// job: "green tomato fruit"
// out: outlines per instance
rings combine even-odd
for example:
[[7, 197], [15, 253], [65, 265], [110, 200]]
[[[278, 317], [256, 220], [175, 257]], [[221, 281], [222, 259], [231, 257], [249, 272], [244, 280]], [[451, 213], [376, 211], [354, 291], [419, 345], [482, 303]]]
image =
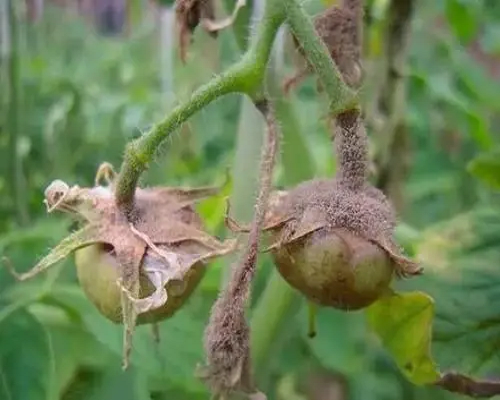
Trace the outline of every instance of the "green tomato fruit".
[[347, 231], [331, 231], [323, 229], [307, 235], [300, 239], [281, 246], [273, 251], [274, 260], [279, 272], [290, 285], [305, 295], [310, 301], [323, 306], [328, 306], [344, 310], [356, 310], [364, 308], [376, 301], [379, 297], [387, 291], [392, 280], [394, 268], [393, 262], [386, 252], [376, 245]]
[[[75, 251], [75, 261], [78, 279], [84, 292], [89, 299], [106, 318], [117, 324], [122, 323], [121, 291], [116, 281], [121, 277], [121, 267], [114, 256], [111, 247], [103, 244], [96, 244]], [[197, 286], [205, 272], [205, 264], [200, 262], [193, 265], [182, 281], [169, 281], [166, 286], [168, 299], [164, 305], [157, 309], [140, 314], [137, 319], [137, 325], [152, 323], [163, 320], [172, 316], [186, 301]], [[140, 278], [140, 293], [139, 297], [143, 298], [153, 293], [154, 287], [146, 276], [141, 273]], [[143, 262], [151, 262], [146, 255]]]

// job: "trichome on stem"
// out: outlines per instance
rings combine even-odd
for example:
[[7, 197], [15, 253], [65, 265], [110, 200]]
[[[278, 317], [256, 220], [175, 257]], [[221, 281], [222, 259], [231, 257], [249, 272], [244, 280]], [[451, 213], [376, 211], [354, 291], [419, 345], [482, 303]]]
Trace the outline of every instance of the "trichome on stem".
[[255, 203], [253, 219], [245, 248], [240, 261], [232, 266], [230, 277], [213, 306], [209, 322], [205, 334], [205, 346], [207, 366], [203, 368], [201, 374], [208, 383], [215, 395], [223, 398], [235, 391], [246, 393], [254, 398], [266, 398], [255, 387], [251, 365], [249, 338], [250, 332], [245, 316], [245, 311], [250, 293], [252, 281], [256, 270], [260, 238], [267, 209], [272, 185], [272, 176], [277, 152], [278, 140], [278, 129], [271, 103], [265, 100], [254, 103], [265, 119], [266, 125], [266, 132], [262, 150], [260, 165], [259, 192]]

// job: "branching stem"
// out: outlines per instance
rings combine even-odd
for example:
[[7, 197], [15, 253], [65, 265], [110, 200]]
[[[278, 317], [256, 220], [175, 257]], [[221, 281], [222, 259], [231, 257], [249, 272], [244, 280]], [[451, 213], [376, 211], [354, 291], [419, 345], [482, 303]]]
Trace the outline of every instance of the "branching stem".
[[311, 21], [297, 0], [268, 0], [265, 5], [264, 16], [257, 26], [256, 32], [250, 47], [240, 60], [226, 71], [195, 91], [188, 100], [176, 106], [165, 119], [156, 124], [140, 138], [130, 143], [125, 150], [124, 160], [118, 178], [116, 188], [116, 200], [120, 209], [130, 217], [133, 207], [135, 190], [140, 176], [146, 169], [161, 144], [170, 134], [195, 113], [216, 99], [231, 93], [245, 93], [257, 102], [261, 97], [261, 92], [267, 65], [277, 31], [286, 18], [299, 43], [304, 47], [306, 57], [314, 68], [322, 82], [331, 103], [332, 112], [336, 113], [354, 107], [357, 102], [356, 95], [345, 85], [335, 64], [331, 59], [325, 45], [317, 35]]
[[[262, 86], [273, 43], [280, 26], [286, 21], [304, 52], [306, 58], [317, 74], [329, 99], [332, 116], [358, 107], [358, 94], [349, 89], [343, 80], [325, 45], [317, 35], [310, 17], [305, 12], [298, 0], [266, 0], [263, 18], [259, 23], [251, 45], [241, 59], [226, 71], [195, 91], [188, 100], [176, 106], [166, 118], [155, 125], [140, 138], [130, 143], [126, 149], [122, 166], [116, 184], [116, 200], [119, 207], [129, 218], [133, 217], [134, 199], [135, 190], [140, 176], [147, 168], [160, 145], [170, 134], [195, 113], [222, 96], [232, 93], [242, 93], [248, 95], [261, 110], [267, 119], [271, 115], [263, 98]], [[241, 269], [234, 271], [234, 276], [227, 289], [232, 298], [246, 300], [255, 268], [262, 221], [269, 195], [270, 181], [276, 143], [271, 138], [276, 129], [275, 120], [268, 120], [269, 138], [268, 148], [263, 157], [260, 193], [256, 205], [253, 226], [248, 239], [247, 250], [243, 256]], [[264, 360], [271, 340], [277, 328], [279, 318], [291, 302], [291, 293], [276, 274], [272, 276], [255, 310], [253, 321], [252, 355], [259, 365]], [[399, 73], [400, 61], [407, 45], [406, 38], [399, 30], [406, 32], [412, 16], [410, 8], [405, 18], [399, 17], [393, 27], [395, 43], [388, 48], [389, 68], [389, 98], [385, 100], [384, 108], [396, 104], [403, 78]], [[450, 392], [485, 398], [500, 394], [500, 383], [495, 381], [479, 381], [457, 373], [445, 373], [436, 385]], [[392, 1], [394, 5], [412, 5], [414, 0]]]
[[310, 64], [311, 64], [318, 76], [330, 101], [330, 108], [333, 115], [356, 106], [358, 101], [356, 93], [351, 90], [344, 82], [338, 69], [335, 63], [330, 56], [329, 52], [325, 44], [316, 33], [312, 20], [306, 13], [301, 4], [296, 0], [285, 0], [286, 7], [286, 21], [297, 40]]
[[120, 209], [130, 216], [133, 206], [135, 190], [140, 176], [152, 160], [158, 148], [167, 137], [184, 122], [194, 114], [218, 98], [231, 93], [245, 93], [255, 100], [259, 96], [274, 39], [278, 30], [285, 18], [282, 0], [268, 0], [266, 4], [264, 16], [258, 25], [254, 40], [249, 49], [238, 62], [224, 72], [196, 90], [188, 100], [175, 107], [167, 117], [153, 126], [149, 131], [126, 147], [123, 163], [118, 178], [116, 188], [116, 200]]
[[273, 110], [267, 100], [256, 103], [256, 107], [260, 110], [266, 121], [266, 137], [263, 146], [261, 161], [259, 183], [259, 193], [255, 205], [255, 210], [252, 225], [249, 233], [246, 251], [243, 256], [243, 263], [244, 267], [239, 272], [235, 272], [234, 278], [229, 286], [231, 289], [231, 298], [241, 297], [239, 296], [247, 297], [248, 293], [240, 293], [241, 290], [248, 291], [250, 281], [252, 280], [259, 249], [260, 234], [263, 226], [269, 198], [272, 186], [272, 174], [277, 152], [278, 140], [278, 129]]

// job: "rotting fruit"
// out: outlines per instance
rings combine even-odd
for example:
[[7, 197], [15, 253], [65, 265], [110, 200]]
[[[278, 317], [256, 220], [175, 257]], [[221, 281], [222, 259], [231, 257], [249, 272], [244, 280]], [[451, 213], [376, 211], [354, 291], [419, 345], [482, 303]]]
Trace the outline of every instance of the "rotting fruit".
[[[317, 179], [304, 182], [289, 191], [274, 192], [271, 200], [264, 229], [270, 233], [271, 243], [267, 250], [272, 253], [277, 269], [287, 282], [316, 304], [346, 310], [358, 310], [370, 305], [389, 289], [393, 276], [406, 277], [420, 274], [423, 270], [418, 264], [405, 256], [393, 237], [396, 219], [392, 205], [382, 192], [367, 182], [368, 161], [366, 132], [358, 109], [340, 113], [335, 122], [335, 141], [338, 164], [338, 171], [334, 179]], [[235, 231], [249, 230], [228, 217], [229, 227]]]
[[[71, 187], [59, 180], [53, 181], [45, 191], [45, 201], [49, 213], [56, 210], [68, 213], [79, 222], [80, 228], [64, 239], [31, 270], [23, 274], [12, 273], [21, 281], [34, 276], [74, 252], [78, 278], [86, 295], [104, 316], [115, 323], [125, 323], [129, 330], [136, 324], [151, 323], [170, 317], [181, 307], [203, 277], [206, 263], [212, 259], [229, 253], [235, 248], [236, 240], [220, 241], [203, 230], [202, 221], [192, 206], [198, 200], [217, 194], [219, 189], [214, 187], [188, 188], [156, 187], [135, 189], [134, 208], [129, 219], [115, 205], [114, 190], [115, 174], [111, 165], [104, 162], [98, 170], [95, 186], [87, 188]], [[126, 320], [122, 308], [123, 294], [139, 319]], [[103, 185], [99, 183], [103, 177], [108, 182]]]
[[[75, 251], [75, 262], [78, 280], [84, 292], [90, 301], [94, 304], [101, 314], [111, 321], [118, 324], [122, 323], [121, 296], [121, 291], [117, 283], [120, 278], [120, 266], [114, 256], [112, 247], [105, 244], [95, 244]], [[137, 325], [158, 322], [172, 316], [186, 302], [205, 274], [206, 263], [199, 261], [190, 268], [181, 279], [172, 279], [165, 285], [167, 301], [161, 306], [139, 314], [137, 318]], [[139, 298], [143, 299], [151, 296], [156, 289], [144, 271], [148, 269], [168, 268], [163, 259], [148, 249], [144, 258], [140, 275], [140, 285]], [[185, 244], [183, 251], [199, 251], [197, 243]], [[157, 246], [163, 251], [172, 251], [172, 246]]]
[[[394, 262], [386, 251], [376, 244], [344, 228], [331, 227], [326, 223], [321, 223], [321, 212], [318, 212], [318, 221], [310, 219], [315, 212], [309, 208], [298, 222], [299, 228], [287, 239], [283, 239], [283, 234], [296, 224], [290, 220], [289, 225], [285, 224], [280, 229], [274, 230], [271, 238], [275, 243], [269, 247], [278, 271], [290, 285], [301, 292], [311, 301], [322, 306], [328, 306], [344, 310], [359, 310], [375, 302], [389, 288], [394, 272]], [[312, 190], [320, 182], [311, 180], [308, 185]], [[295, 194], [293, 190], [289, 194], [292, 198]]]

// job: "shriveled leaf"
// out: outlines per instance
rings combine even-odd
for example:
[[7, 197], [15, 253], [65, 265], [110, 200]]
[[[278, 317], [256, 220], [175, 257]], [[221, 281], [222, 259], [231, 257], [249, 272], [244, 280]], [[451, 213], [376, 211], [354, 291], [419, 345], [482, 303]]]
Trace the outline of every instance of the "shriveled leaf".
[[388, 294], [369, 307], [366, 312], [368, 322], [370, 326], [379, 337], [383, 345], [391, 354], [400, 369], [410, 381], [418, 385], [434, 383], [440, 377], [430, 353], [432, 325], [434, 314], [434, 302], [431, 297], [421, 292], [412, 292], [410, 293], [400, 293]]
[[239, 9], [246, 5], [246, 0], [237, 0], [231, 15], [219, 21], [215, 21], [207, 18], [201, 20], [203, 27], [209, 32], [216, 32], [220, 30], [224, 29], [232, 25], [236, 19], [238, 14]]
[[470, 41], [476, 33], [479, 26], [479, 19], [477, 13], [472, 12], [478, 10], [473, 10], [471, 2], [466, 2], [459, 0], [446, 0], [446, 14], [448, 21], [456, 36], [464, 41]]
[[121, 301], [124, 330], [123, 353], [123, 368], [127, 370], [129, 363], [130, 355], [132, 347], [132, 342], [137, 319], [137, 311], [130, 297], [136, 300], [139, 296], [140, 285], [139, 278], [141, 261], [144, 253], [144, 248], [140, 246], [131, 246], [127, 249], [125, 246], [121, 248], [115, 248], [118, 262], [122, 266], [121, 275], [121, 280], [123, 287], [127, 292], [122, 291]]

